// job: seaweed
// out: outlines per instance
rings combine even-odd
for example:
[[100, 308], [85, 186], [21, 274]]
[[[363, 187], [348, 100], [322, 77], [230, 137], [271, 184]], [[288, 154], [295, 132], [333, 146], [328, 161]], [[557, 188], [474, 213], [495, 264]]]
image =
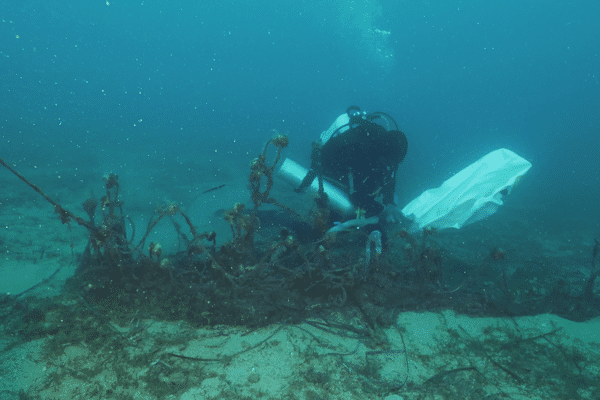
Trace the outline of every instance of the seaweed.
[[[372, 237], [359, 230], [337, 237], [319, 236], [307, 244], [299, 240], [294, 232], [282, 226], [278, 233], [258, 239], [262, 205], [274, 205], [290, 215], [310, 222], [314, 232], [325, 233], [330, 213], [326, 194], [320, 189], [311, 220], [273, 197], [274, 171], [288, 142], [287, 136], [277, 133], [250, 166], [248, 178], [252, 208], [238, 201], [222, 215], [231, 228], [232, 239], [217, 246], [216, 232], [200, 232], [186, 213], [175, 202], [159, 205], [137, 241], [135, 227], [126, 214], [118, 175], [110, 174], [104, 178], [104, 195], [98, 199], [92, 194], [81, 206], [88, 218], [81, 218], [59, 204], [1, 159], [0, 163], [49, 202], [63, 225], [74, 221], [88, 230], [88, 240], [74, 275], [65, 286], [62, 300], [70, 304], [23, 303], [19, 298], [51, 280], [60, 271], [20, 294], [0, 298], [2, 321], [17, 334], [13, 346], [43, 337], [50, 338], [45, 349], [48, 360], [60, 356], [66, 343], [81, 341], [96, 351], [108, 347], [116, 352], [145, 336], [150, 325], [144, 320], [184, 320], [191, 326], [211, 325], [244, 326], [251, 331], [270, 324], [275, 326], [265, 339], [241, 351], [217, 357], [192, 357], [173, 351], [161, 353], [156, 348], [127, 362], [148, 366], [151, 373], [170, 383], [154, 383], [157, 393], [166, 393], [173, 386], [179, 394], [192, 383], [174, 374], [186, 369], [185, 363], [228, 363], [236, 356], [264, 345], [282, 330], [295, 328], [307, 333], [320, 345], [318, 337], [297, 323], [340, 337], [357, 340], [357, 345], [369, 346], [364, 365], [353, 366], [343, 360], [357, 353], [336, 351], [320, 355], [334, 358], [360, 372], [360, 384], [366, 392], [382, 394], [414, 390], [407, 382], [409, 373], [407, 348], [391, 349], [383, 329], [395, 325], [398, 313], [408, 310], [427, 310], [449, 308], [471, 315], [513, 316], [550, 312], [576, 320], [584, 320], [599, 315], [594, 285], [600, 270], [594, 262], [600, 250], [600, 242], [596, 238], [592, 253], [591, 272], [579, 294], [563, 280], [553, 280], [553, 287], [539, 287], [528, 281], [515, 283], [518, 277], [506, 267], [512, 255], [496, 245], [465, 270], [466, 276], [456, 283], [450, 281], [448, 275], [449, 254], [443, 251], [437, 231], [427, 229], [414, 236], [405, 231], [398, 232], [392, 245], [398, 252], [386, 251], [370, 260], [371, 243], [379, 254], [378, 234]], [[568, 377], [578, 378], [586, 371], [581, 355], [569, 353], [550, 339], [558, 332], [554, 330], [539, 335], [514, 337], [502, 343], [479, 343], [463, 333], [455, 332], [457, 340], [476, 348], [495, 373], [505, 375], [516, 384], [525, 385], [532, 374], [526, 367], [526, 360], [517, 353], [524, 345], [537, 346], [543, 339], [558, 351], [552, 359]], [[450, 381], [462, 382], [473, 398], [480, 395], [488, 373], [475, 365], [463, 363], [436, 372], [421, 387], [425, 393]], [[170, 221], [181, 245], [179, 251], [168, 255], [159, 243], [148, 239], [160, 221]], [[328, 383], [322, 372], [311, 371], [306, 379], [321, 384]], [[86, 377], [97, 372], [65, 369], [60, 373]], [[392, 378], [383, 378], [382, 367], [392, 364], [397, 372]], [[354, 313], [353, 318], [335, 320], [336, 313]], [[266, 161], [269, 147], [275, 147], [276, 155], [271, 162]], [[106, 356], [106, 362], [115, 362], [125, 355]], [[495, 270], [494, 277], [483, 277], [482, 270]], [[116, 328], [116, 324], [130, 328], [125, 334]], [[168, 339], [155, 339], [163, 345]], [[220, 189], [221, 185], [204, 192]], [[498, 396], [508, 395], [500, 390]]]

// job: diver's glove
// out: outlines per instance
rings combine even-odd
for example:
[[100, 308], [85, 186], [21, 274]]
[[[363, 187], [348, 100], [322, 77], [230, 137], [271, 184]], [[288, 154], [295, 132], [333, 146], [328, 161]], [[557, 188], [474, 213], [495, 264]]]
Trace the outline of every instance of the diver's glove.
[[352, 193], [349, 197], [352, 204], [356, 207], [361, 209], [365, 211], [367, 215], [379, 215], [384, 210], [384, 206], [372, 197], [366, 194], [362, 194], [357, 191]]
[[317, 176], [317, 173], [312, 169], [307, 172], [307, 173], [300, 184], [297, 188], [294, 188], [294, 192], [297, 193], [303, 193], [306, 188], [309, 187]]
[[390, 204], [386, 204], [383, 212], [383, 216], [382, 216], [387, 222], [398, 223], [402, 223], [402, 221], [406, 219], [405, 218], [402, 213], [400, 207], [393, 203], [388, 203]]

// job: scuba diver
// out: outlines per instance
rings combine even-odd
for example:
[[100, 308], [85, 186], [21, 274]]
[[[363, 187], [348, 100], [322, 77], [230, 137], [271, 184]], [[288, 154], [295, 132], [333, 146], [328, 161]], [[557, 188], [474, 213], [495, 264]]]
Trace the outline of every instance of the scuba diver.
[[382, 213], [386, 205], [393, 205], [397, 170], [406, 155], [408, 145], [406, 137], [399, 129], [392, 117], [382, 112], [367, 113], [356, 106], [350, 106], [344, 114], [340, 115], [330, 127], [322, 133], [319, 140], [313, 143], [311, 155], [311, 166], [301, 183], [294, 191], [300, 193], [310, 186], [315, 179], [326, 180], [346, 193], [350, 201], [357, 211], [357, 218], [376, 216]]

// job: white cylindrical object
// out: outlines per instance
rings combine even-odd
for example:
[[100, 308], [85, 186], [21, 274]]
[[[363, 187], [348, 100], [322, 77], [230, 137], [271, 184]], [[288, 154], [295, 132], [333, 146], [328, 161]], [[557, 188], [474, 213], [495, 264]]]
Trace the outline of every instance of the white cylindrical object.
[[[344, 215], [349, 215], [355, 213], [355, 208], [345, 193], [328, 182], [324, 181], [323, 186], [324, 191], [328, 196], [329, 204], [337, 211]], [[276, 176], [280, 177], [294, 187], [298, 187], [306, 175], [308, 170], [292, 160], [288, 158], [286, 158], [277, 172]], [[306, 190], [316, 194], [319, 188], [318, 178], [316, 178]]]

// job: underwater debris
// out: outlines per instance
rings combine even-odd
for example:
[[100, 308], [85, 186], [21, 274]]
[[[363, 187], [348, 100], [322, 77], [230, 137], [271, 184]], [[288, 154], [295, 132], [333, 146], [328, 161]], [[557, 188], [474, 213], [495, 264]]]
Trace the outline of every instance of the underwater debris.
[[[142, 379], [167, 380], [168, 375], [197, 370], [199, 361], [227, 365], [238, 355], [265, 345], [277, 346], [274, 335], [283, 330], [297, 329], [313, 338], [312, 343], [329, 348], [309, 356], [314, 358], [335, 357], [328, 369], [308, 371], [306, 381], [325, 386], [337, 368], [356, 378], [356, 390], [373, 397], [400, 392], [427, 396], [454, 386], [455, 381], [465, 385], [465, 375], [471, 383], [469, 389], [478, 394], [495, 373], [522, 387], [542, 375], [530, 367], [529, 351], [524, 346], [546, 341], [550, 344], [534, 355], [545, 360], [559, 359], [557, 371], [575, 379], [588, 380], [586, 368], [594, 361], [565, 351], [559, 343], [550, 343], [557, 330], [538, 334], [518, 332], [501, 341], [495, 336], [483, 342], [459, 333], [448, 362], [434, 371], [419, 385], [409, 378], [409, 360], [401, 326], [396, 326], [399, 313], [406, 310], [451, 309], [467, 314], [511, 316], [551, 311], [570, 318], [585, 319], [597, 315], [594, 306], [597, 300], [593, 287], [575, 295], [564, 281], [556, 282], [555, 291], [544, 292], [530, 282], [518, 287], [512, 282], [506, 262], [514, 263], [513, 248], [501, 243], [509, 252], [495, 246], [476, 261], [461, 263], [460, 285], [453, 290], [448, 290], [451, 254], [444, 235], [427, 230], [420, 238], [400, 231], [400, 240], [389, 242], [384, 253], [381, 248], [381, 235], [386, 232], [374, 231], [368, 236], [353, 229], [345, 235], [324, 238], [307, 243], [301, 241], [292, 229], [277, 228], [275, 235], [265, 229], [256, 235], [261, 228], [257, 215], [239, 202], [224, 214], [235, 238], [217, 248], [215, 232], [201, 232], [175, 202], [157, 207], [141, 239], [134, 243], [134, 227], [125, 214], [126, 205], [121, 200], [117, 175], [105, 179], [106, 195], [98, 202], [92, 194], [81, 206], [89, 218], [84, 220], [90, 227], [88, 242], [76, 273], [64, 289], [71, 305], [60, 309], [27, 309], [15, 332], [21, 342], [45, 337], [52, 346], [48, 352], [63, 352], [64, 345], [84, 337], [83, 343], [90, 346], [112, 346], [117, 349], [136, 345], [145, 352], [134, 361], [149, 371]], [[152, 332], [151, 352], [142, 345], [150, 325], [145, 318], [157, 320], [183, 320], [193, 325], [245, 325], [252, 331], [257, 327], [274, 324], [265, 339], [229, 354], [205, 355], [175, 350], [168, 338]], [[160, 220], [171, 221], [180, 244], [176, 254], [168, 254], [157, 241], [149, 242], [149, 234]], [[313, 331], [317, 329], [341, 338], [358, 340], [355, 350], [331, 346]], [[463, 351], [465, 344], [477, 350], [474, 354], [483, 361], [453, 363], [452, 356]], [[97, 352], [113, 365], [130, 358], [129, 352]], [[403, 345], [391, 346], [383, 328], [392, 326], [398, 330]], [[600, 250], [600, 242], [596, 240], [592, 255], [592, 273], [586, 284], [592, 286], [599, 273], [594, 261]], [[48, 322], [52, 313], [61, 317], [69, 313], [78, 316], [67, 323]], [[0, 305], [18, 304], [16, 296], [0, 297]], [[185, 389], [168, 387], [166, 382], [162, 389], [180, 394]], [[478, 272], [484, 267], [494, 271], [489, 278]], [[114, 326], [116, 322], [129, 327], [125, 333]], [[53, 329], [36, 330], [45, 322]], [[216, 334], [224, 336], [229, 334], [216, 328]], [[373, 263], [372, 250], [377, 253], [377, 263]], [[509, 393], [501, 392], [496, 397], [509, 397]], [[81, 325], [94, 328], [74, 330]]]
[[596, 268], [596, 264], [595, 262], [596, 258], [600, 252], [600, 241], [597, 237], [594, 240], [595, 243], [592, 251], [591, 270], [591, 274], [587, 281], [587, 282], [584, 288], [583, 297], [588, 300], [593, 300], [593, 292], [594, 284], [596, 279], [600, 273], [600, 268]]
[[[273, 204], [290, 213], [297, 215], [295, 211], [269, 196], [274, 183], [273, 176], [274, 170], [281, 157], [281, 152], [289, 143], [288, 137], [274, 130], [275, 134], [265, 145], [262, 153], [250, 163], [250, 174], [248, 178], [251, 192], [250, 196], [254, 206], [250, 213], [245, 212], [245, 205], [241, 203], [235, 203], [232, 209], [226, 210], [223, 217], [229, 224], [233, 237], [232, 241], [222, 246], [221, 252], [238, 264], [256, 261], [254, 245], [254, 233], [260, 226], [260, 221], [258, 217], [258, 209], [263, 204]], [[276, 147], [276, 156], [271, 165], [267, 164], [266, 159], [267, 151], [270, 144]], [[262, 183], [264, 177], [267, 181]]]
[[[251, 199], [254, 205], [255, 212], [263, 203], [273, 204], [289, 212], [295, 213], [293, 210], [279, 203], [269, 195], [274, 183], [273, 176], [274, 170], [281, 157], [281, 151], [290, 144], [287, 136], [274, 131], [275, 135], [265, 143], [263, 152], [255, 159], [251, 162], [250, 166], [251, 172], [248, 179], [250, 184], [251, 192]], [[276, 148], [276, 155], [274, 160], [271, 165], [267, 164], [266, 159], [267, 151], [270, 144], [273, 144]], [[266, 179], [265, 188], [261, 192], [262, 181], [263, 177]]]
[[151, 258], [155, 257], [157, 260], [161, 258], [160, 257], [162, 253], [162, 247], [160, 243], [152, 242], [149, 244], [148, 251], [149, 257]]
[[[340, 237], [319, 237], [312, 242], [303, 242], [295, 232], [284, 229], [277, 233], [261, 234], [261, 241], [255, 242], [256, 232], [261, 228], [257, 209], [263, 204], [274, 204], [288, 210], [272, 198], [273, 170], [288, 142], [284, 136], [278, 135], [267, 142], [263, 151], [250, 167], [250, 189], [254, 207], [250, 210], [239, 202], [223, 214], [232, 232], [233, 239], [217, 246], [215, 232], [199, 232], [177, 203], [167, 203], [156, 208], [141, 238], [135, 241], [135, 227], [124, 212], [125, 204], [121, 201], [119, 176], [112, 174], [104, 178], [104, 194], [98, 202], [92, 194], [81, 206], [89, 218], [79, 218], [51, 200], [62, 221], [75, 220], [89, 230], [89, 239], [74, 277], [69, 281], [67, 289], [81, 295], [90, 303], [100, 306], [108, 301], [166, 318], [182, 318], [197, 324], [229, 324], [261, 326], [286, 320], [298, 321], [321, 310], [360, 306], [371, 319], [370, 326], [392, 324], [393, 315], [405, 310], [451, 307], [466, 313], [483, 314], [492, 310], [497, 313], [515, 315], [553, 310], [561, 315], [577, 310], [577, 320], [597, 314], [590, 301], [571, 294], [568, 286], [556, 286], [557, 291], [541, 294], [532, 288], [524, 298], [523, 288], [514, 289], [506, 271], [501, 271], [499, 279], [488, 281], [477, 280], [479, 267], [504, 260], [505, 251], [495, 247], [480, 264], [469, 265], [469, 276], [452, 289], [444, 278], [446, 253], [439, 250], [439, 238], [434, 230], [424, 230], [418, 239], [405, 231], [399, 232], [400, 242], [390, 244], [390, 252], [382, 251], [376, 230], [368, 237], [354, 229]], [[172, 222], [180, 247], [176, 254], [166, 254], [157, 241], [146, 244], [148, 237], [159, 222], [166, 219]], [[271, 164], [266, 162], [267, 147], [274, 145], [278, 153]], [[48, 200], [40, 189], [10, 168], [14, 173]], [[324, 217], [328, 210], [326, 198], [319, 198]], [[312, 225], [305, 219], [301, 221], [318, 233], [316, 217]], [[372, 268], [373, 250], [377, 253], [377, 268]], [[404, 253], [404, 259], [391, 251]], [[594, 250], [594, 258], [598, 251], [598, 243]]]
[[245, 243], [250, 244], [253, 242], [254, 230], [258, 227], [259, 223], [258, 218], [254, 215], [244, 214], [245, 205], [242, 203], [235, 203], [232, 209], [226, 210], [223, 217], [229, 224], [232, 232], [233, 241], [243, 240]]
[[320, 184], [318, 193], [314, 200], [316, 206], [316, 210], [313, 216], [313, 222], [316, 232], [322, 235], [326, 233], [331, 223], [330, 219], [331, 211], [328, 205], [328, 196], [323, 189], [322, 180], [319, 180]]
[[53, 200], [48, 196], [37, 186], [27, 180], [24, 176], [20, 174], [14, 169], [10, 166], [2, 159], [0, 159], [0, 164], [6, 168], [24, 182], [38, 193], [47, 201], [54, 206], [55, 213], [59, 214], [59, 218], [63, 224], [69, 224], [71, 219], [75, 220], [78, 224], [87, 228], [91, 230], [95, 230], [94, 226], [87, 222], [81, 218], [75, 215], [71, 212], [65, 209], [59, 204]]
[[368, 225], [373, 225], [379, 223], [379, 217], [375, 217], [365, 218], [360, 218], [348, 220], [343, 223], [335, 223], [333, 227], [330, 228], [327, 232], [327, 234], [332, 234], [340, 232], [346, 231], [357, 228], [364, 227]]
[[382, 236], [380, 230], [374, 230], [369, 234], [366, 245], [366, 255], [364, 275], [366, 276], [368, 272], [371, 260], [371, 246], [373, 245], [375, 246], [375, 250], [377, 257], [381, 255], [382, 251]]
[[96, 208], [98, 203], [97, 200], [92, 197], [90, 197], [82, 204], [83, 210], [87, 213], [89, 218], [92, 225], [96, 222], [94, 220], [95, 218], [95, 214]]
[[226, 186], [225, 184], [222, 184], [220, 185], [204, 191], [199, 194], [205, 194], [222, 188]]

